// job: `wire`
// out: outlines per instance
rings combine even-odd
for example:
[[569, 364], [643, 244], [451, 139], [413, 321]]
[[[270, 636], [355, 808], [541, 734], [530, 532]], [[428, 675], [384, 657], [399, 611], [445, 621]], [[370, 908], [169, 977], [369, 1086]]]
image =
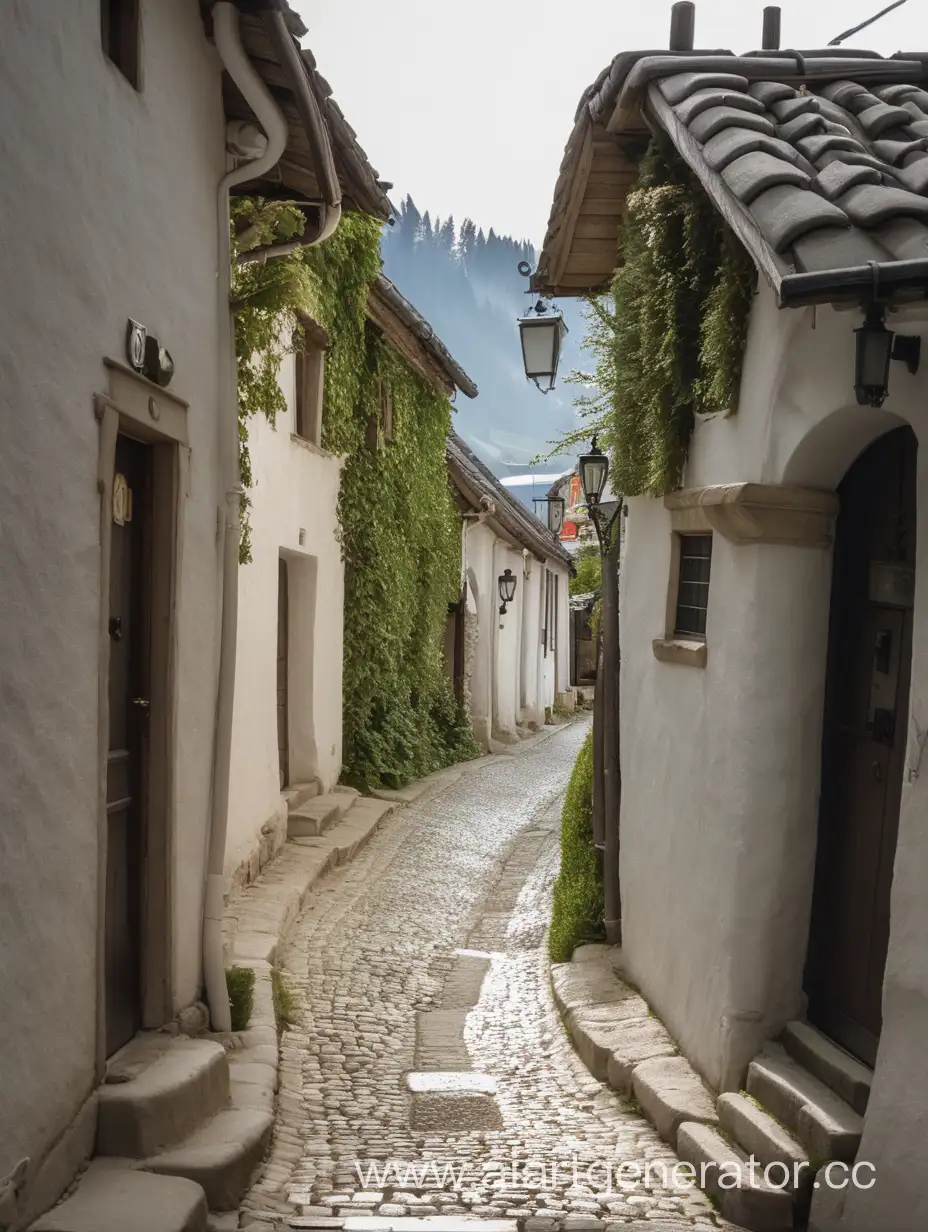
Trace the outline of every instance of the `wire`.
[[896, 0], [876, 14], [858, 25], [845, 31], [837, 36], [829, 42], [828, 46], [837, 46], [851, 36], [870, 26], [883, 16], [902, 5], [907, 0]]

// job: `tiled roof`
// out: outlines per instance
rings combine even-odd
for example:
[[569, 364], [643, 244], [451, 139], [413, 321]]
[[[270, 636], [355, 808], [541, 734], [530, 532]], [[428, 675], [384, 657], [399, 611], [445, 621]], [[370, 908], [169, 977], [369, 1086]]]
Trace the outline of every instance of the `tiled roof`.
[[[240, 11], [240, 32], [244, 48], [283, 111], [290, 130], [290, 139], [281, 162], [258, 184], [246, 185], [242, 191], [258, 191], [269, 197], [296, 197], [310, 201], [319, 200], [321, 192], [309, 144], [289, 79], [263, 25], [262, 13], [275, 8], [282, 12], [302, 62], [309, 87], [315, 97], [327, 127], [344, 206], [386, 221], [393, 212], [387, 193], [391, 185], [381, 180], [358, 142], [357, 136], [333, 97], [331, 87], [319, 71], [311, 50], [300, 48], [299, 37], [308, 33], [305, 24], [284, 0], [234, 0]], [[226, 114], [234, 119], [254, 120], [251, 110], [228, 75], [224, 74], [223, 90]]]
[[[535, 280], [538, 289], [580, 295], [605, 284], [618, 261], [617, 226], [637, 163], [652, 131], [664, 131], [777, 292], [781, 304], [859, 299], [871, 292], [876, 267], [881, 298], [923, 297], [928, 291], [928, 55], [901, 55], [886, 60], [870, 53], [831, 48], [824, 52], [765, 52], [738, 57], [720, 53], [639, 53], [618, 57], [583, 96], [555, 192], [554, 208]], [[586, 148], [611, 141], [615, 175], [597, 178]], [[583, 239], [591, 217], [608, 218], [610, 226], [597, 231], [595, 256]], [[612, 208], [607, 215], [595, 202], [605, 197]], [[584, 204], [594, 208], [584, 232]]]
[[454, 358], [427, 320], [387, 277], [381, 274], [373, 285], [369, 305], [376, 320], [375, 304], [380, 301], [413, 337], [428, 357], [428, 369], [437, 369], [444, 379], [446, 390], [450, 395], [456, 387], [469, 398], [477, 397], [479, 389]]
[[574, 569], [571, 555], [546, 526], [511, 495], [490, 470], [453, 430], [447, 438], [446, 452], [450, 476], [453, 484], [475, 510], [479, 509], [482, 497], [496, 508], [491, 517], [501, 528], [509, 539], [529, 549], [542, 561], [552, 558], [573, 573]]

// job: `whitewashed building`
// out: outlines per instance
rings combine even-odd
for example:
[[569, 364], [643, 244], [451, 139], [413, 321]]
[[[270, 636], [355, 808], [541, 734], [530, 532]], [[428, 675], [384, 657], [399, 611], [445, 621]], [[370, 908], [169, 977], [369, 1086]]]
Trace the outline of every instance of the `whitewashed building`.
[[[447, 452], [451, 488], [462, 514], [462, 597], [457, 611], [448, 618], [458, 632], [449, 634], [449, 643], [458, 647], [447, 656], [458, 664], [459, 694], [470, 714], [475, 736], [484, 749], [512, 742], [545, 723], [546, 713], [557, 704], [572, 710], [575, 696], [569, 681], [568, 584], [572, 566], [570, 556], [554, 535], [508, 492], [458, 435], [450, 434]], [[502, 603], [506, 586], [514, 587], [512, 601]]]
[[[676, 53], [619, 55], [584, 97], [564, 162], [537, 282], [549, 291], [573, 295], [607, 285], [617, 261], [614, 233], [579, 245], [586, 202], [596, 200], [596, 217], [618, 216], [650, 133], [674, 147], [753, 259], [759, 272], [737, 408], [696, 424], [682, 488], [663, 499], [629, 498], [621, 567], [621, 869], [623, 962], [683, 1051], [715, 1091], [749, 1091], [799, 1138], [796, 1149], [814, 1160], [866, 1161], [865, 1184], [815, 1188], [809, 1225], [818, 1232], [909, 1232], [928, 1223], [921, 1159], [926, 1142], [928, 1002], [928, 787], [923, 756], [928, 719], [928, 517], [923, 497], [928, 433], [928, 368], [917, 352], [928, 332], [928, 86], [923, 53], [886, 60], [852, 51], [699, 55], [683, 44]], [[880, 352], [866, 374], [857, 347]], [[882, 324], [896, 335], [891, 363]], [[830, 1116], [833, 1136], [814, 1137]]]
[[[277, 852], [287, 837], [288, 801], [297, 792], [331, 793], [342, 770], [344, 568], [338, 534], [338, 497], [344, 458], [322, 448], [327, 334], [317, 322], [303, 316], [303, 347], [284, 354], [278, 378], [288, 406], [272, 425], [259, 416], [251, 424], [249, 443], [254, 480], [250, 510], [252, 561], [241, 568], [239, 578], [239, 619], [231, 785], [225, 871], [229, 882], [246, 883]], [[383, 274], [372, 285], [366, 310], [372, 325], [407, 364], [448, 398], [459, 390], [472, 399], [478, 391], [424, 318]], [[389, 391], [389, 416], [404, 410]]]
[[[0, 673], [4, 735], [0, 743], [0, 980], [4, 985], [2, 1098], [0, 1102], [0, 1227], [24, 1227], [59, 1196], [91, 1152], [145, 1155], [150, 1142], [112, 1137], [113, 1085], [104, 1082], [112, 1057], [144, 1030], [169, 1024], [201, 998], [205, 974], [203, 937], [209, 850], [222, 847], [228, 756], [222, 614], [238, 573], [237, 415], [229, 269], [228, 192], [284, 195], [306, 204], [309, 240], [324, 199], [300, 116], [324, 91], [295, 39], [306, 30], [288, 7], [172, 0], [45, 5], [17, 1], [5, 7], [0, 64], [0, 106], [6, 118], [0, 200], [6, 240], [0, 251], [0, 406], [4, 427], [0, 466]], [[333, 105], [323, 144], [350, 162], [354, 141]], [[366, 208], [377, 181], [360, 167], [345, 185], [344, 205]], [[164, 1179], [179, 1186], [190, 1228], [205, 1220], [204, 1196], [195, 1184]], [[189, 1100], [178, 1115], [155, 1121], [161, 1145], [191, 1130]], [[225, 1066], [214, 1045], [197, 1041], [194, 1081]], [[251, 1118], [246, 1151], [262, 1150], [271, 1119]], [[212, 994], [226, 992], [221, 947], [212, 947]], [[211, 886], [216, 939], [221, 901], [221, 861]], [[123, 1106], [135, 1096], [129, 1080], [120, 1085]]]

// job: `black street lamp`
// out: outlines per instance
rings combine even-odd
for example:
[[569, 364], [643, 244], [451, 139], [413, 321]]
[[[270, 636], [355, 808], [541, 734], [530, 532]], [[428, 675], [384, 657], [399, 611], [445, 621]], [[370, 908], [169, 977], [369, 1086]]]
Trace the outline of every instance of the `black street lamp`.
[[623, 500], [601, 501], [608, 476], [608, 458], [598, 447], [594, 437], [590, 451], [579, 459], [578, 470], [590, 517], [596, 531], [602, 562], [602, 592], [601, 652], [598, 658], [597, 682], [594, 703], [594, 790], [593, 813], [594, 840], [603, 853], [603, 869], [606, 937], [611, 944], [621, 943], [621, 908], [619, 870], [619, 815], [621, 795], [619, 699], [618, 557], [620, 536], [616, 531]]
[[508, 605], [512, 603], [515, 595], [517, 579], [508, 566], [498, 578], [498, 589], [501, 602], [499, 613], [501, 616], [506, 614]]

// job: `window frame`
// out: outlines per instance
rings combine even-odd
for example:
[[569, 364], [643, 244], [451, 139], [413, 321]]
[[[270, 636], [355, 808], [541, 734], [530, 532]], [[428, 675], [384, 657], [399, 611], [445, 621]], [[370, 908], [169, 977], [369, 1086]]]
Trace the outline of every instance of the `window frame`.
[[[706, 642], [713, 542], [712, 532], [675, 532], [678, 542], [677, 546], [676, 591], [674, 598], [674, 607], [672, 633], [673, 638], [688, 641]], [[681, 602], [684, 587], [704, 587], [704, 601], [687, 603]], [[698, 613], [698, 618], [690, 623], [703, 626], [695, 629], [684, 627], [680, 616], [682, 611]], [[705, 579], [685, 576], [689, 564], [691, 573], [703, 571], [692, 568], [693, 564], [705, 561]], [[687, 544], [695, 545], [695, 541], [700, 541], [700, 545], [708, 549], [704, 552], [687, 552]]]
[[325, 385], [325, 356], [329, 341], [329, 334], [311, 317], [301, 313], [299, 317], [298, 333], [294, 341], [294, 369], [293, 436], [321, 448]]

